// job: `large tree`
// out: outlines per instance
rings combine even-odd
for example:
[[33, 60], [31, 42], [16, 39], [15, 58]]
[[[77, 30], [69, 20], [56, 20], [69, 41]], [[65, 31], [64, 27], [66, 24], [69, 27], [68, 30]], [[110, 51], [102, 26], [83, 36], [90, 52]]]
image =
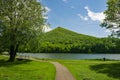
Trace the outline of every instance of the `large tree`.
[[3, 46], [9, 50], [9, 56], [10, 54], [9, 61], [13, 61], [15, 60], [16, 52], [17, 52], [20, 45], [20, 44], [24, 44], [25, 43], [32, 38], [34, 38], [39, 35], [42, 31], [43, 27], [45, 21], [43, 17], [43, 12], [45, 11], [41, 5], [39, 1], [38, 3], [37, 0], [0, 0], [0, 36], [1, 40], [0, 43], [2, 43], [2, 46], [5, 45]]
[[103, 22], [102, 25], [104, 27], [105, 27], [111, 31], [112, 31], [112, 35], [115, 36], [120, 37], [120, 0], [107, 0], [107, 7], [108, 7], [106, 11], [104, 12], [106, 16], [106, 17]]

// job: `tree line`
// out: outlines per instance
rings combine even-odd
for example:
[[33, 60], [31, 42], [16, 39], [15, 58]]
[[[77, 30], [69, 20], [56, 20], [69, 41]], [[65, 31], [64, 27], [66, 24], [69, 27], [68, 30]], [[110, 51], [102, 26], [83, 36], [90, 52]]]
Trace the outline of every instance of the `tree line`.
[[[111, 37], [105, 38], [98, 38], [90, 36], [79, 34], [76, 33], [63, 28], [60, 28], [60, 27], [50, 32], [46, 33], [38, 38], [38, 40], [34, 40], [29, 43], [25, 46], [21, 47], [20, 51], [28, 52], [45, 53], [119, 53], [120, 51], [120, 39], [118, 38], [109, 38]], [[32, 45], [34, 44], [35, 46]]]

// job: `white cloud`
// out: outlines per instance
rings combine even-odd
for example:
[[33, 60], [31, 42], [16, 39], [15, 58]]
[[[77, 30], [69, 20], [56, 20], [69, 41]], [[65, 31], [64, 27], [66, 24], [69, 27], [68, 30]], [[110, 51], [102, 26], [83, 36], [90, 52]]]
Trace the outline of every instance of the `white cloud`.
[[88, 16], [91, 20], [95, 21], [99, 21], [102, 22], [105, 18], [105, 14], [102, 12], [94, 12], [89, 9], [87, 5], [86, 7], [84, 7], [87, 11], [88, 12]]
[[51, 26], [45, 25], [44, 26], [43, 31], [46, 32], [48, 32], [52, 30], [53, 29], [49, 27]]
[[88, 16], [82, 16], [81, 14], [77, 14], [81, 19], [87, 21], [89, 19]]
[[51, 9], [49, 7], [45, 6], [45, 10], [46, 8], [47, 13], [51, 11]]
[[48, 7], [46, 6], [42, 8], [46, 10], [47, 11], [43, 13], [43, 17], [44, 19], [48, 19], [48, 18], [47, 14], [52, 10]]

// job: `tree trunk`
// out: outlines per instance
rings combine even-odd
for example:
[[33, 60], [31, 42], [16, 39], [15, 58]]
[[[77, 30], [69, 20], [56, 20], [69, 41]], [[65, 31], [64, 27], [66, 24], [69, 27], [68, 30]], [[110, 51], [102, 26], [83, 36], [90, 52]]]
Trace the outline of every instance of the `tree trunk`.
[[16, 52], [15, 51], [11, 51], [9, 54], [10, 56], [8, 61], [10, 62], [14, 62], [15, 60]]
[[9, 54], [10, 56], [8, 61], [10, 62], [14, 62], [15, 60], [16, 53], [18, 49], [18, 45], [15, 46], [11, 45]]

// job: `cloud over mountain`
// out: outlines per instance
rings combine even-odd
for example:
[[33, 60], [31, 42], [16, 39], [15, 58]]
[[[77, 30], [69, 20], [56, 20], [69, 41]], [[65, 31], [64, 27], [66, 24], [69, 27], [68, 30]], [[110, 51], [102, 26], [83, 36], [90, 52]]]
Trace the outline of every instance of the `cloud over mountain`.
[[105, 14], [102, 12], [94, 12], [90, 10], [88, 6], [85, 6], [87, 7], [83, 7], [87, 10], [88, 17], [92, 20], [94, 21], [98, 21], [102, 22], [105, 18]]

